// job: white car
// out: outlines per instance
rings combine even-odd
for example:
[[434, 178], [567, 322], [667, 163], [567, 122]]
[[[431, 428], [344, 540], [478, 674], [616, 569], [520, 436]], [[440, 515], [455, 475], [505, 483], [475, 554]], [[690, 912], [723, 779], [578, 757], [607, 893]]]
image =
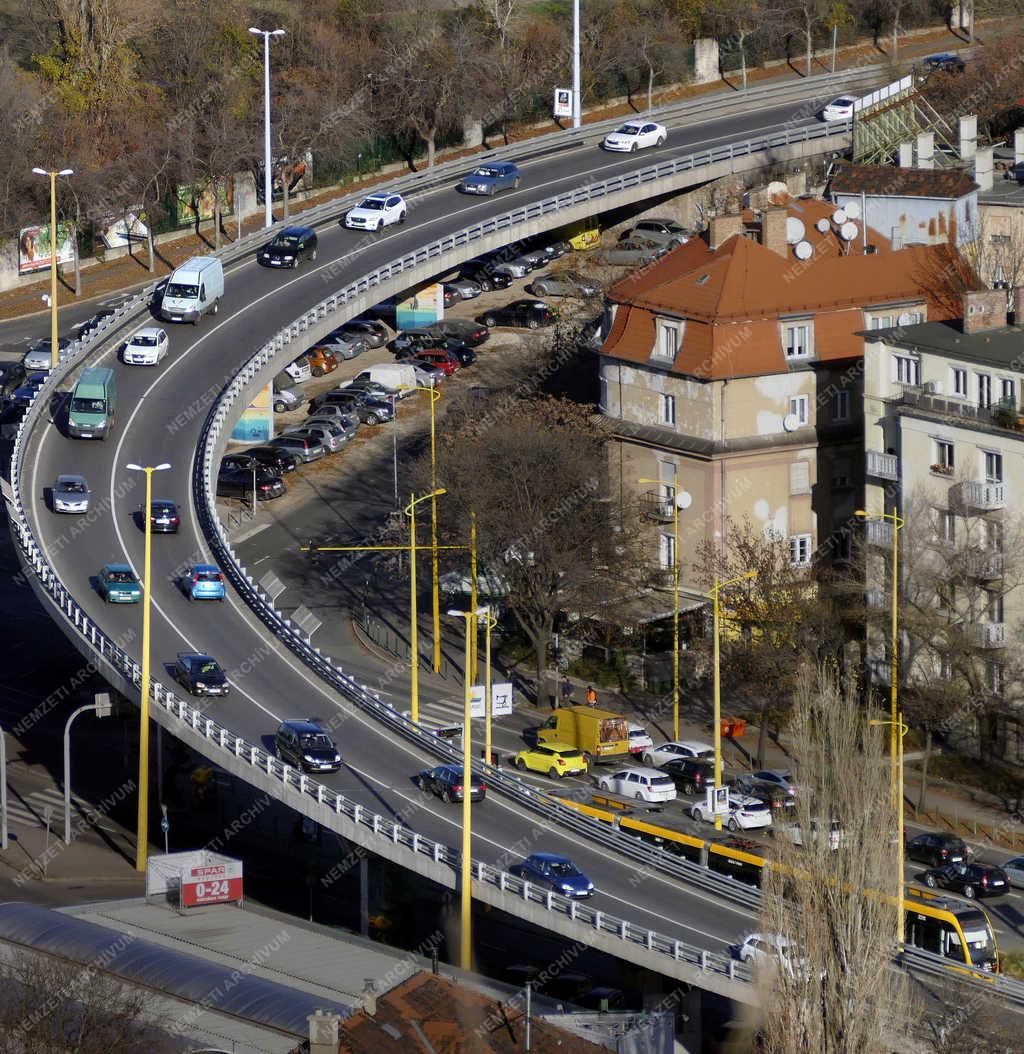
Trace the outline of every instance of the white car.
[[852, 96], [840, 96], [829, 103], [821, 110], [820, 115], [821, 119], [826, 122], [847, 120], [853, 117], [856, 98]]
[[598, 781], [598, 787], [602, 790], [651, 803], [660, 803], [674, 800], [678, 794], [672, 779], [654, 769], [634, 767], [622, 769], [608, 775], [601, 776]]
[[[727, 823], [728, 829], [734, 831], [770, 827], [772, 822], [771, 807], [758, 799], [743, 794], [735, 795], [729, 794], [729, 815]], [[707, 810], [706, 802], [697, 802], [689, 809], [689, 815], [696, 821], [714, 823], [714, 813]]]
[[657, 768], [671, 760], [678, 759], [703, 758], [714, 758], [714, 746], [701, 741], [671, 741], [666, 743], [648, 748], [642, 752], [641, 758], [644, 765]]
[[634, 152], [640, 149], [661, 146], [667, 138], [667, 130], [663, 125], [652, 122], [630, 121], [606, 136], [602, 144], [605, 150], [620, 152]]
[[[837, 851], [846, 840], [845, 832], [843, 832], [839, 821], [834, 820], [830, 822], [829, 841], [829, 846], [832, 851]], [[798, 847], [803, 847], [803, 836], [800, 822], [793, 822], [782, 828], [782, 833]], [[811, 843], [818, 841], [819, 829], [818, 820], [812, 818], [810, 822]]]
[[305, 356], [299, 356], [298, 358], [284, 367], [284, 371], [291, 378], [294, 383], [299, 384], [309, 381], [312, 377], [312, 371], [311, 366], [308, 360]]
[[140, 365], [156, 365], [166, 356], [169, 346], [168, 336], [164, 329], [157, 327], [147, 327], [138, 331], [126, 342], [122, 355], [122, 361], [127, 364]]
[[630, 753], [637, 754], [641, 754], [646, 750], [654, 746], [653, 740], [647, 731], [643, 726], [630, 722], [628, 725], [628, 740]]
[[1024, 856], [1017, 856], [1000, 865], [1007, 875], [1008, 880], [1011, 886], [1015, 888], [1024, 888]]
[[403, 198], [397, 194], [378, 193], [370, 195], [347, 213], [344, 220], [344, 226], [349, 229], [355, 229], [377, 231], [386, 226], [396, 223], [404, 223], [407, 215], [407, 206]]
[[794, 955], [795, 947], [789, 939], [780, 934], [759, 932], [748, 935], [736, 948], [736, 954], [740, 961], [758, 967], [779, 965], [791, 976], [808, 974], [808, 963], [805, 957]]

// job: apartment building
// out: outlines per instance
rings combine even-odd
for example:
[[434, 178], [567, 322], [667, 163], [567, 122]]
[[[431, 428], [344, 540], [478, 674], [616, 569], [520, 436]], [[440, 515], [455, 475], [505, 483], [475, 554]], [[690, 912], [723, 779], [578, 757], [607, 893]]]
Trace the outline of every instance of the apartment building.
[[[864, 372], [864, 441], [868, 470], [864, 508], [874, 515], [897, 506], [906, 520], [901, 547], [905, 555], [902, 595], [920, 611], [932, 603], [942, 611], [943, 631], [933, 646], [905, 647], [906, 679], [939, 683], [965, 677], [970, 683], [951, 684], [949, 694], [972, 694], [982, 726], [974, 719], [950, 725], [949, 733], [1013, 762], [1024, 763], [1024, 726], [1015, 714], [1020, 671], [1016, 645], [1024, 609], [1020, 512], [1024, 486], [1024, 415], [1021, 410], [1021, 387], [1024, 383], [1024, 289], [1012, 291], [1013, 318], [1008, 320], [1005, 290], [964, 293], [962, 320], [934, 321], [865, 333]], [[877, 544], [880, 560], [893, 543], [890, 524], [870, 523], [867, 542]], [[880, 642], [874, 643], [880, 679], [886, 679]]]
[[[605, 341], [600, 353], [601, 412], [611, 439], [610, 477], [623, 503], [640, 498], [652, 525], [652, 559], [669, 571], [678, 558], [686, 607], [701, 596], [694, 574], [694, 554], [701, 541], [722, 541], [728, 520], [748, 520], [773, 536], [788, 539], [793, 564], [808, 565], [825, 544], [842, 553], [854, 513], [861, 503], [865, 478], [862, 370], [864, 331], [945, 319], [950, 310], [932, 295], [934, 276], [956, 265], [956, 250], [945, 244], [894, 249], [882, 232], [861, 229], [855, 208], [838, 214], [834, 204], [806, 197], [763, 210], [713, 218], [706, 237], [693, 240], [609, 290]], [[673, 546], [672, 504], [681, 489], [691, 494], [692, 503], [680, 517], [680, 553]], [[641, 477], [659, 480], [656, 486], [638, 484]], [[664, 610], [664, 596], [651, 600]]]

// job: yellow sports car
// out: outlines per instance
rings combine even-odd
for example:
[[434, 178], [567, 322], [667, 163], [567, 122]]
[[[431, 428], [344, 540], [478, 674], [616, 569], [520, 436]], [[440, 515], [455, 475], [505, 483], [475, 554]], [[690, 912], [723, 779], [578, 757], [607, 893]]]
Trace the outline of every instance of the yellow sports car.
[[586, 774], [588, 770], [587, 760], [578, 749], [568, 744], [557, 742], [548, 742], [521, 751], [514, 757], [514, 764], [521, 771], [529, 770], [546, 773], [553, 778], [559, 778], [569, 775], [579, 775]]

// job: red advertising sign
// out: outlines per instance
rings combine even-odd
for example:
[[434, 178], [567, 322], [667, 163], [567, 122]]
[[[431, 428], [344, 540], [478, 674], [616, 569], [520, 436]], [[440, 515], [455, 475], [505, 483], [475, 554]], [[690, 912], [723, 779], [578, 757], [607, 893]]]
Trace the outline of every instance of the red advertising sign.
[[238, 901], [243, 897], [243, 870], [241, 861], [224, 861], [226, 862], [190, 868], [182, 872], [181, 891], [181, 905], [187, 907]]

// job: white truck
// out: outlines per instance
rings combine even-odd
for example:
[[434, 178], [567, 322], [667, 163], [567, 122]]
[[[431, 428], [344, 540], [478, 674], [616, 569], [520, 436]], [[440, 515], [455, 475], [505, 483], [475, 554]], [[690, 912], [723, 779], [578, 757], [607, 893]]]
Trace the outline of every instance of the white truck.
[[167, 321], [196, 323], [205, 314], [216, 314], [219, 309], [219, 303], [224, 291], [224, 274], [221, 259], [213, 257], [192, 257], [173, 271], [163, 291], [160, 307], [160, 317]]
[[400, 398], [415, 395], [419, 381], [415, 367], [409, 364], [395, 363], [385, 363], [369, 366], [357, 375], [353, 383], [358, 385], [360, 381], [369, 381], [374, 382], [393, 392]]

